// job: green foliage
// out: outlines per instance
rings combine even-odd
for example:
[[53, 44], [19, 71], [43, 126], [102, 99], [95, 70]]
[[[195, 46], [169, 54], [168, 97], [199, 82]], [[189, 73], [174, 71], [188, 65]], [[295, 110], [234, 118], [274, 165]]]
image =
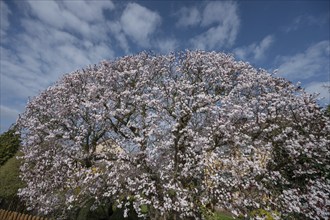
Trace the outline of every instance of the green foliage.
[[208, 208], [204, 206], [201, 206], [200, 209], [202, 214], [205, 219], [206, 220], [234, 220], [234, 218], [228, 214], [223, 212], [215, 211], [214, 212], [212, 211]]
[[218, 212], [213, 212], [215, 213], [212, 213], [207, 216], [206, 215], [206, 220], [233, 220], [235, 219], [230, 216], [226, 214]]
[[174, 189], [170, 189], [169, 188], [168, 193], [170, 196], [175, 196], [176, 195], [176, 191]]
[[148, 206], [145, 204], [144, 204], [140, 206], [141, 212], [143, 214], [147, 214], [148, 212]]
[[92, 220], [109, 219], [109, 214], [111, 214], [112, 213], [108, 213], [109, 205], [104, 204], [99, 206], [95, 209], [91, 209], [95, 201], [94, 199], [90, 199], [82, 208], [78, 208], [76, 211], [72, 212], [68, 219], [83, 220]]
[[[124, 208], [118, 208], [116, 203], [112, 203], [109, 201], [105, 201], [101, 204], [95, 209], [91, 209], [95, 201], [92, 199], [83, 206], [85, 207], [80, 208], [75, 211], [71, 213], [68, 219], [85, 220], [101, 220], [105, 219], [112, 220], [141, 220], [144, 218], [140, 218], [136, 215], [138, 214], [133, 210], [133, 206], [131, 204], [129, 207], [128, 217], [126, 218], [123, 217], [124, 213]], [[148, 213], [148, 206], [146, 205], [141, 205], [141, 210], [142, 214], [144, 212]], [[130, 197], [131, 200], [134, 197]]]
[[253, 210], [250, 214], [251, 217], [262, 217], [266, 220], [272, 220], [276, 219], [274, 217], [279, 215], [279, 213], [275, 211], [274, 212], [265, 210], [266, 209], [256, 209], [258, 210]]
[[17, 152], [20, 145], [20, 138], [18, 134], [15, 134], [17, 129], [13, 128], [4, 133], [0, 136], [0, 166], [4, 164], [7, 160], [14, 156], [16, 152]]
[[329, 118], [330, 116], [330, 103], [326, 108], [325, 113]]

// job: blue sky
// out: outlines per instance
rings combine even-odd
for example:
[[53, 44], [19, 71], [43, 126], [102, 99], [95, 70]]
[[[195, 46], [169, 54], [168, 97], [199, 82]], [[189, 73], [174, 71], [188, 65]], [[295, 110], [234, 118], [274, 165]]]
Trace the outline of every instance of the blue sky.
[[161, 53], [191, 49], [201, 49], [209, 51], [219, 51], [233, 54], [237, 59], [250, 62], [253, 66], [271, 71], [278, 69], [278, 76], [286, 78], [295, 83], [299, 81], [310, 92], [319, 92], [324, 99], [320, 100], [321, 106], [330, 103], [329, 91], [322, 85], [329, 85], [330, 76], [329, 13], [329, 1], [284, 1], [135, 1], [76, 1], [71, 0], [61, 1], [42, 0], [36, 1], [8, 1], [0, 0], [1, 13], [0, 70], [1, 77], [0, 132], [7, 130], [17, 117], [23, 111], [29, 97], [34, 97], [65, 74], [98, 62], [146, 50]]

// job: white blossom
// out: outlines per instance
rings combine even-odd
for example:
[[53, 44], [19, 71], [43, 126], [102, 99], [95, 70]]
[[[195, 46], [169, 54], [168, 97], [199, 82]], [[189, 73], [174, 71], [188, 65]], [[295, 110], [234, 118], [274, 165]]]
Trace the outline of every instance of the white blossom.
[[[21, 176], [27, 187], [20, 189], [19, 194], [26, 202], [29, 208], [60, 219], [65, 217], [92, 201], [94, 209], [101, 204], [123, 208], [125, 217], [132, 208], [139, 216], [153, 218], [174, 215], [180, 218], [192, 217], [201, 220], [205, 207], [212, 210], [217, 206], [234, 214], [246, 216], [254, 210], [264, 209], [276, 218], [296, 215], [302, 218], [325, 219], [329, 214], [329, 171], [330, 121], [317, 105], [314, 97], [282, 78], [276, 78], [263, 70], [258, 70], [246, 63], [234, 60], [232, 56], [221, 53], [198, 51], [188, 51], [177, 54], [155, 56], [145, 53], [121, 58], [114, 61], [108, 61], [68, 74], [28, 103], [25, 113], [18, 119], [23, 143], [24, 162], [21, 167]], [[147, 212], [143, 213], [142, 206], [148, 207]]]

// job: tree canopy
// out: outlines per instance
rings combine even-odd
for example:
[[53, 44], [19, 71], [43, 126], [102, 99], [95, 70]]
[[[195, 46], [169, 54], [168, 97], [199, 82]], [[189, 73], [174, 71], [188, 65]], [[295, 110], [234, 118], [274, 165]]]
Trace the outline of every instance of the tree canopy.
[[[328, 198], [330, 192], [329, 171], [330, 121], [316, 104], [315, 96], [307, 93], [300, 87], [241, 61], [237, 61], [230, 55], [214, 52], [186, 51], [181, 53], [164, 55], [153, 55], [146, 53], [123, 57], [113, 61], [106, 61], [66, 75], [52, 86], [30, 101], [18, 121], [23, 142], [24, 163], [21, 168], [22, 178], [28, 185], [18, 193], [27, 201], [30, 208], [58, 218], [64, 218], [90, 203], [95, 209], [104, 204], [124, 209], [124, 217], [130, 211], [136, 212], [138, 216], [153, 219], [202, 218], [215, 209], [226, 210], [236, 216], [254, 216], [264, 212], [275, 218], [299, 218], [322, 219], [330, 213]], [[100, 145], [105, 150], [97, 150]]]
[[7, 131], [0, 135], [0, 166], [4, 164], [7, 160], [14, 156], [18, 150], [20, 145], [20, 139], [18, 134], [16, 134], [16, 130], [15, 126], [13, 127], [12, 127]]

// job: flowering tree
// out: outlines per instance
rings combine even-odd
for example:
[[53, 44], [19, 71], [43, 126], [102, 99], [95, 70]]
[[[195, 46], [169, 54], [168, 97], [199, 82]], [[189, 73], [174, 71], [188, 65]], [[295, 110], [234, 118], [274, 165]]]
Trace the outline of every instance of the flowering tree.
[[[54, 215], [61, 219], [91, 203], [93, 209], [103, 205], [122, 208], [125, 217], [130, 209], [140, 216], [152, 219], [193, 218], [202, 218], [217, 207], [237, 215], [259, 216], [265, 213], [275, 218], [300, 216], [304, 218], [321, 219], [329, 215], [329, 169], [330, 123], [315, 102], [315, 97], [282, 78], [276, 78], [263, 70], [258, 70], [246, 63], [234, 60], [232, 56], [216, 52], [188, 51], [183, 53], [155, 56], [145, 53], [124, 57], [115, 61], [105, 62], [67, 75], [29, 102], [25, 112], [18, 120], [24, 145], [24, 163], [21, 168], [22, 178], [27, 184], [19, 193], [27, 202], [30, 208], [45, 214]], [[99, 145], [104, 150], [97, 150]]]

